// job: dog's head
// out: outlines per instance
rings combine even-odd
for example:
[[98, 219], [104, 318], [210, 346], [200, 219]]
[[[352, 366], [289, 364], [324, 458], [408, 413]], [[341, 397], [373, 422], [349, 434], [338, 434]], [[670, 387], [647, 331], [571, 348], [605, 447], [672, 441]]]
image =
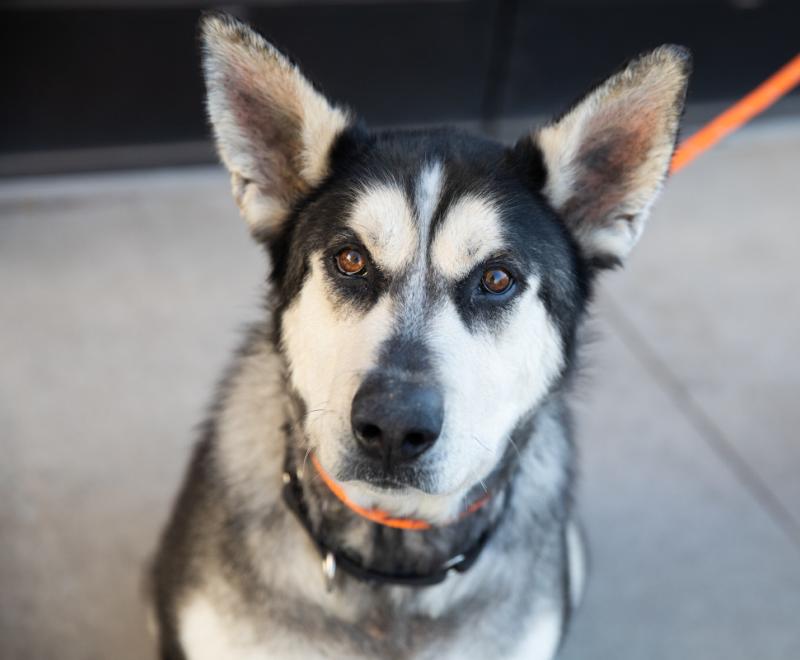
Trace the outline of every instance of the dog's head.
[[621, 262], [638, 240], [651, 205], [664, 180], [672, 154], [687, 81], [688, 54], [670, 45], [641, 56], [594, 89], [561, 118], [524, 137], [513, 148], [450, 130], [368, 133], [345, 111], [330, 104], [289, 61], [250, 29], [229, 18], [213, 17], [204, 21], [205, 68], [209, 110], [221, 156], [231, 174], [234, 197], [254, 236], [270, 249], [280, 337], [293, 389], [305, 404], [304, 435], [322, 463], [354, 500], [402, 515], [450, 516], [469, 490], [494, 471], [517, 430], [562, 380], [570, 365], [575, 336], [594, 272]]

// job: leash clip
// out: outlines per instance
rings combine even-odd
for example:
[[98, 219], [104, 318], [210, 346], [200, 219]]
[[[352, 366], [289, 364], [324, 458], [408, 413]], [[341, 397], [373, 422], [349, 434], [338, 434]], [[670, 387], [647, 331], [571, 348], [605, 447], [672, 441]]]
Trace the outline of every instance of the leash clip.
[[321, 566], [327, 592], [330, 593], [333, 589], [337, 566], [335, 557], [333, 553], [328, 551], [322, 560]]

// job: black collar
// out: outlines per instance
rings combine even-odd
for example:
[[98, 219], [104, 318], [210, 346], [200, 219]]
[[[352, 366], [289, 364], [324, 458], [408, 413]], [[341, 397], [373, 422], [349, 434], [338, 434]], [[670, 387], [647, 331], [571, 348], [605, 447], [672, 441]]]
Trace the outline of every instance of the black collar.
[[450, 558], [434, 571], [427, 573], [390, 573], [375, 570], [365, 567], [359, 562], [346, 554], [328, 547], [314, 534], [300, 482], [295, 471], [288, 468], [284, 473], [283, 499], [288, 507], [294, 514], [315, 545], [322, 560], [322, 569], [326, 579], [328, 591], [332, 589], [336, 571], [340, 569], [359, 580], [372, 583], [416, 587], [430, 586], [442, 583], [452, 570], [463, 574], [476, 562], [494, 530], [496, 525], [489, 526], [474, 544], [464, 552]]

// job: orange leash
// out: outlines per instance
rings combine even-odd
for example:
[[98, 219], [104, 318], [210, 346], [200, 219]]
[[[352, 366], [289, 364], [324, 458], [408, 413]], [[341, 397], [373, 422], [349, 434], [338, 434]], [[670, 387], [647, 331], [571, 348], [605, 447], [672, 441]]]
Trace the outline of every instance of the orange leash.
[[[324, 470], [315, 454], [311, 453], [311, 460], [317, 472], [331, 492], [346, 506], [359, 515], [373, 522], [393, 528], [411, 530], [426, 530], [432, 527], [430, 523], [421, 519], [391, 517], [388, 513], [379, 509], [369, 509], [359, 506], [348, 497], [341, 486]], [[463, 514], [462, 517], [470, 514], [478, 510], [488, 501], [490, 496], [487, 494], [470, 505]]]
[[800, 53], [774, 74], [735, 104], [681, 143], [673, 157], [670, 170], [671, 175], [678, 172], [725, 137], [769, 107], [800, 83]]

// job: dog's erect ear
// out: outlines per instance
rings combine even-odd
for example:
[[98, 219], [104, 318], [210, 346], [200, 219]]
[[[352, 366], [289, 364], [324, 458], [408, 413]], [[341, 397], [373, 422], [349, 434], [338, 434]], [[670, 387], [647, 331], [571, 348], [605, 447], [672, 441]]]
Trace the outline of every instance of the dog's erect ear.
[[257, 33], [231, 17], [214, 13], [202, 20], [203, 61], [207, 90], [208, 110], [221, 158], [231, 174], [233, 195], [253, 234], [259, 237], [268, 237], [278, 228], [298, 199], [326, 176], [330, 150], [337, 136], [348, 124], [347, 114], [331, 105], [303, 76], [296, 67]]
[[613, 265], [620, 262], [637, 242], [650, 208], [665, 179], [674, 149], [679, 122], [682, 113], [690, 65], [690, 54], [682, 47], [666, 45], [639, 57], [593, 90], [561, 118], [542, 128], [530, 137], [541, 151], [546, 172], [543, 193], [567, 224], [587, 257], [599, 264]]

